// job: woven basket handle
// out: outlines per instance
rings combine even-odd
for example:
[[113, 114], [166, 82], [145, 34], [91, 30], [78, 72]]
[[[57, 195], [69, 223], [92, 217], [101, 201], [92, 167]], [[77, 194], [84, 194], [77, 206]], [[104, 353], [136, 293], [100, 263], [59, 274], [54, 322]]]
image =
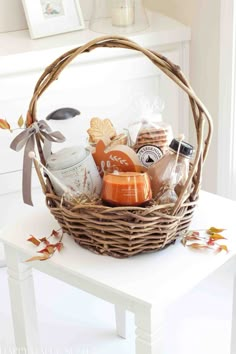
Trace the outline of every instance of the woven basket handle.
[[[186, 92], [189, 98], [194, 120], [196, 131], [197, 144], [195, 156], [189, 175], [188, 179], [174, 207], [173, 214], [176, 214], [186, 197], [186, 191], [193, 180], [193, 187], [190, 193], [190, 199], [195, 200], [198, 194], [201, 183], [202, 167], [208, 152], [212, 134], [213, 127], [212, 123], [212, 119], [206, 108], [195, 94], [192, 88], [182, 72], [179, 66], [174, 64], [162, 55], [154, 51], [146, 49], [134, 42], [122, 36], [104, 36], [95, 39], [82, 46], [73, 49], [65, 53], [57, 59], [49, 66], [45, 70], [36, 84], [33, 96], [30, 103], [28, 113], [28, 124], [32, 124], [36, 119], [36, 110], [37, 102], [40, 97], [49, 86], [53, 82], [58, 79], [59, 75], [70, 62], [80, 54], [91, 51], [97, 48], [109, 47], [110, 48], [122, 48], [131, 49], [142, 53], [148, 58], [163, 72], [180, 87]], [[42, 162], [45, 163], [40, 140], [40, 135], [37, 134], [36, 139], [40, 157]], [[205, 133], [205, 121], [207, 124], [207, 130]]]

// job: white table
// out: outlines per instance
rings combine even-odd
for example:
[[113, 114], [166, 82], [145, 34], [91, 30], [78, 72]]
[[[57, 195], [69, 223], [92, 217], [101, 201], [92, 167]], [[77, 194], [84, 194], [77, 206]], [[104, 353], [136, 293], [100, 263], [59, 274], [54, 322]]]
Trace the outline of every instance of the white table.
[[[49, 235], [52, 229], [58, 228], [57, 223], [50, 214], [46, 207], [34, 208], [23, 218], [3, 230], [0, 237], [5, 246], [9, 278], [9, 284], [16, 345], [20, 348], [27, 348], [29, 353], [40, 351], [40, 343], [38, 335], [36, 310], [32, 275], [31, 268], [35, 268], [114, 304], [116, 309], [117, 329], [118, 334], [125, 338], [125, 310], [133, 312], [135, 316], [136, 334], [136, 354], [165, 354], [162, 344], [162, 335], [164, 327], [165, 313], [167, 306], [180, 296], [197, 285], [200, 281], [222, 266], [235, 255], [236, 227], [235, 219], [236, 213], [236, 203], [209, 193], [202, 192], [200, 200], [192, 224], [192, 229], [206, 229], [212, 226], [216, 226], [228, 229], [225, 233], [229, 240], [228, 244], [231, 251], [227, 254], [223, 253], [216, 255], [198, 251], [192, 251], [182, 246], [179, 242], [160, 252], [120, 260], [109, 257], [96, 255], [77, 246], [69, 237], [65, 237], [63, 241], [65, 248], [60, 254], [56, 254], [49, 261], [43, 262], [24, 263], [25, 259], [36, 253], [36, 247], [25, 241], [31, 233], [38, 237]], [[236, 331], [236, 302], [233, 311], [233, 331]], [[236, 354], [236, 341], [232, 335], [232, 354]]]

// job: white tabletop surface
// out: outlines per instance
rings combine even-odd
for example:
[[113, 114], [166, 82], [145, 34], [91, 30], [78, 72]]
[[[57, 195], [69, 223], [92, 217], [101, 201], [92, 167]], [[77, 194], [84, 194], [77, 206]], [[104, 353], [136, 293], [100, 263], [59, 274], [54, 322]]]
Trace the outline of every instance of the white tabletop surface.
[[[236, 209], [236, 202], [205, 192], [201, 192], [200, 200], [196, 209], [194, 218], [190, 229], [206, 229], [213, 226], [227, 229], [224, 233], [228, 240], [229, 253], [212, 254], [208, 252], [194, 251], [183, 247], [179, 241], [162, 251], [133, 257], [126, 259], [116, 259], [111, 257], [96, 255], [76, 245], [72, 239], [67, 236], [63, 238], [64, 248], [60, 254], [56, 254], [47, 262], [70, 274], [75, 274], [84, 279], [91, 279], [106, 288], [110, 288], [119, 293], [124, 294], [136, 300], [151, 304], [164, 299], [168, 301], [175, 297], [190, 289], [234, 256], [235, 252], [236, 225], [235, 221]], [[27, 256], [35, 255], [37, 249], [25, 240], [32, 234], [39, 238], [50, 234], [52, 229], [59, 227], [47, 208], [41, 206], [32, 208], [26, 207], [24, 216], [21, 212], [20, 218], [12, 221], [10, 226], [3, 228], [0, 237], [4, 243], [8, 244], [22, 251]]]

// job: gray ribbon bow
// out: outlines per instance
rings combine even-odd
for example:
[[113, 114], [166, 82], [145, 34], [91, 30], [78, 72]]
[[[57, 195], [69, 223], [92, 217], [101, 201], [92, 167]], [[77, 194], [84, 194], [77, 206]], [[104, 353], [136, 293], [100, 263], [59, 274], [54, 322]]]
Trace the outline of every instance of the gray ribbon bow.
[[51, 151], [51, 143], [54, 142], [60, 143], [65, 141], [65, 137], [58, 131], [53, 132], [49, 126], [44, 120], [37, 121], [39, 122], [34, 122], [31, 126], [27, 128], [16, 137], [11, 143], [10, 148], [18, 152], [25, 146], [23, 162], [23, 170], [22, 187], [24, 204], [33, 205], [31, 195], [31, 190], [32, 168], [32, 160], [29, 156], [29, 151], [34, 151], [35, 143], [35, 134], [40, 133], [44, 138], [44, 146], [43, 150], [45, 159], [50, 155]]

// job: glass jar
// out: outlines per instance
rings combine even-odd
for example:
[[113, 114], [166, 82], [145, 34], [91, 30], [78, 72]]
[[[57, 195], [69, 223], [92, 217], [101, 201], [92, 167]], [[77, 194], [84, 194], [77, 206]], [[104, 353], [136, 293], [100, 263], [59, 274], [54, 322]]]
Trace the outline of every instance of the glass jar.
[[[148, 173], [150, 177], [153, 196], [157, 201], [160, 197], [163, 202], [174, 202], [177, 198], [181, 191], [184, 185], [187, 180], [189, 172], [189, 161], [192, 156], [193, 152], [193, 146], [183, 141], [180, 141], [176, 139], [173, 139], [169, 147], [169, 151], [158, 161], [154, 164], [148, 169]], [[167, 196], [168, 194], [169, 198]]]
[[92, 15], [89, 24], [90, 29], [96, 32], [111, 34], [119, 34], [123, 35], [140, 31], [145, 30], [149, 25], [148, 20], [143, 3], [143, 0], [94, 0]]
[[99, 195], [101, 191], [102, 181], [90, 151], [82, 146], [74, 146], [65, 148], [64, 148], [53, 154], [47, 159], [46, 165], [48, 169], [56, 179], [51, 179], [51, 182], [55, 191], [58, 196], [62, 196], [64, 192], [58, 184], [57, 179], [63, 184], [76, 194], [86, 194], [91, 195], [95, 194]]
[[150, 179], [147, 173], [127, 172], [118, 172], [116, 171], [112, 173], [106, 173], [103, 179], [102, 196], [102, 200], [110, 205], [115, 206], [140, 206], [151, 200], [152, 196], [150, 181]]

